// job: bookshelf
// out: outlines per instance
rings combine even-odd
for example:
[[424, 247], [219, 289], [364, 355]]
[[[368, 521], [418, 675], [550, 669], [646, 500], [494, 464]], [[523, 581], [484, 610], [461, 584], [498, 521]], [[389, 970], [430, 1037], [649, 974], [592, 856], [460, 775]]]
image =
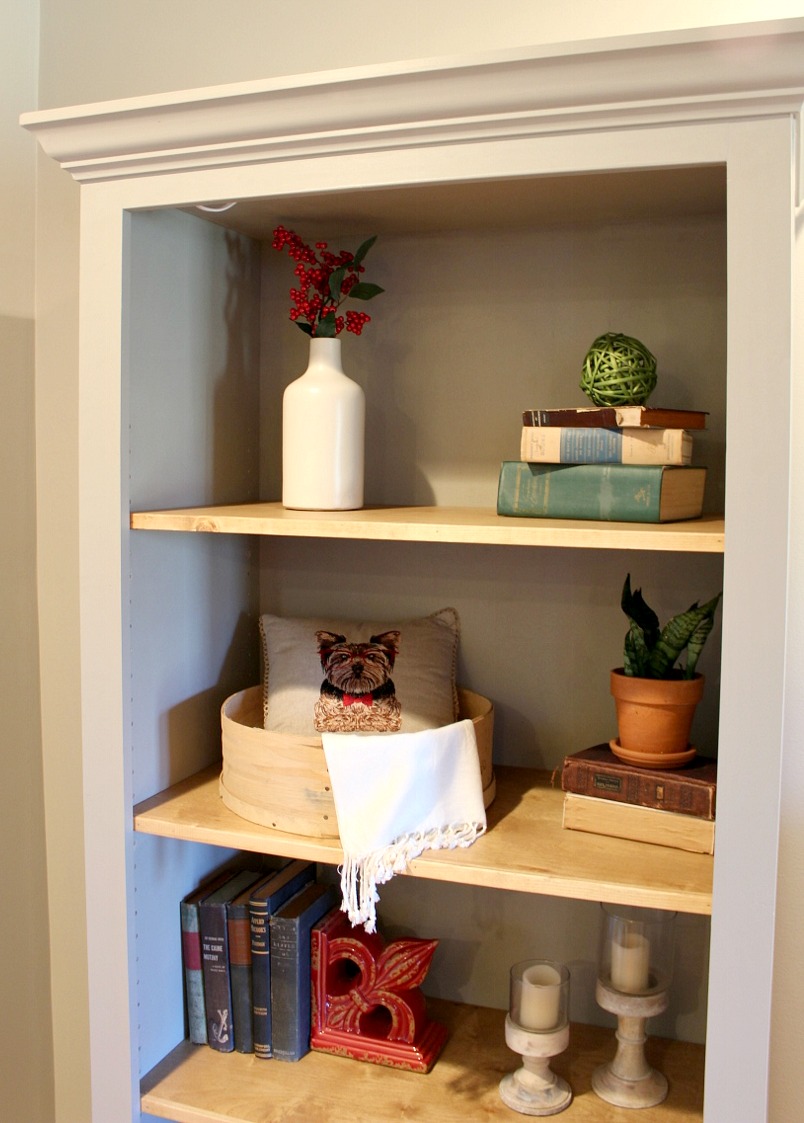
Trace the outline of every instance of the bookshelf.
[[[438, 1120], [442, 1123], [460, 1123], [468, 1119], [511, 1120], [511, 1111], [499, 1100], [498, 1081], [511, 1067], [511, 1054], [504, 1043], [503, 1012], [444, 1002], [432, 1002], [432, 1016], [448, 1026], [451, 1036], [433, 1071], [425, 1076], [365, 1065], [344, 1081], [344, 1060], [321, 1053], [308, 1054], [297, 1066], [272, 1064], [269, 1093], [264, 1064], [249, 1057], [214, 1054], [212, 1050], [182, 1044], [144, 1078], [143, 1106], [156, 1115], [164, 1114], [180, 1123], [259, 1123], [266, 1118], [266, 1095], [281, 1097], [285, 1118], [321, 1123], [328, 1119], [349, 1119], [351, 1123], [396, 1123], [401, 1118]], [[568, 1052], [555, 1060], [552, 1067], [571, 1083], [575, 1098], [562, 1117], [570, 1123], [625, 1123], [629, 1111], [604, 1104], [590, 1088], [593, 1068], [609, 1059], [611, 1047], [610, 1033], [597, 1027], [573, 1025]], [[641, 1113], [653, 1123], [690, 1123], [702, 1116], [703, 1049], [677, 1041], [655, 1040], [649, 1043], [648, 1059], [660, 1064], [675, 1088], [672, 1102]]]
[[[305, 1119], [333, 1117], [326, 1096], [355, 1098], [364, 1087], [391, 1117], [467, 1118], [465, 1097], [475, 1091], [495, 1119], [498, 1075], [511, 1065], [478, 969], [465, 1002], [442, 1007], [456, 1030], [431, 1103], [423, 1085], [372, 1067], [318, 1057], [265, 1073], [247, 1059], [211, 1057], [184, 1046], [175, 912], [179, 898], [233, 849], [307, 856], [332, 866], [338, 848], [252, 827], [226, 812], [215, 798], [218, 708], [224, 696], [257, 679], [253, 621], [262, 608], [296, 614], [334, 611], [333, 573], [346, 615], [387, 611], [389, 589], [403, 614], [461, 601], [463, 670], [497, 707], [498, 790], [491, 832], [466, 853], [423, 857], [395, 892], [413, 917], [416, 899], [405, 888], [437, 882], [460, 914], [448, 936], [460, 950], [459, 929], [487, 893], [500, 894], [502, 915], [526, 899], [534, 924], [551, 903], [566, 907], [567, 937], [588, 930], [579, 959], [590, 961], [590, 910], [598, 899], [665, 904], [694, 922], [713, 915], [708, 980], [685, 955], [688, 994], [707, 990], [707, 1046], [660, 1042], [674, 1094], [649, 1116], [659, 1121], [761, 1118], [767, 1093], [773, 927], [785, 673], [782, 637], [788, 574], [789, 442], [757, 409], [754, 372], [763, 369], [764, 402], [789, 402], [794, 126], [804, 91], [804, 28], [794, 21], [766, 32], [648, 38], [546, 51], [276, 80], [27, 115], [24, 123], [82, 186], [80, 429], [81, 618], [93, 1119], [263, 1119], [273, 1098], [294, 1105], [307, 1081], [321, 1102]], [[610, 704], [604, 678], [594, 686], [624, 570], [638, 568], [671, 595], [697, 596], [725, 584], [722, 655], [714, 644], [708, 732], [722, 747], [716, 858], [562, 833], [548, 775], [568, 746], [597, 741]], [[639, 316], [668, 342], [673, 393], [712, 414], [712, 509], [703, 520], [659, 527], [498, 519], [490, 498], [500, 453], [534, 384], [554, 398], [573, 368], [554, 369], [558, 353], [600, 332], [600, 318]], [[370, 507], [347, 515], [302, 515], [277, 506], [277, 391], [303, 352], [279, 332], [286, 284], [265, 244], [275, 221], [381, 235], [389, 301], [386, 334], [354, 354], [355, 374], [369, 383]], [[588, 1094], [588, 1067], [608, 1036], [580, 1019], [569, 1063], [577, 1098], [565, 1117], [613, 1123], [622, 1114]], [[496, 296], [527, 284], [527, 323], [506, 322]], [[449, 280], [436, 295], [417, 288], [424, 253]], [[767, 654], [756, 682], [742, 660], [743, 636]], [[239, 204], [224, 215], [200, 217], [195, 204], [228, 198]], [[493, 952], [506, 967], [516, 933], [500, 928]], [[758, 964], [741, 989], [731, 985], [734, 959]], [[756, 462], [775, 486], [756, 499]], [[766, 746], [762, 775], [747, 767], [759, 742]], [[472, 264], [479, 245], [487, 268], [480, 291]], [[734, 1069], [754, 1072], [751, 1089], [734, 1088]], [[477, 927], [468, 937], [479, 956], [490, 954]]]
[[[429, 852], [411, 864], [410, 874], [415, 877], [555, 896], [706, 914], [711, 911], [712, 857], [563, 830], [561, 826], [562, 791], [553, 786], [550, 773], [506, 767], [496, 769], [497, 793], [487, 814], [488, 833], [466, 850]], [[138, 831], [163, 837], [200, 841], [257, 853], [268, 853], [337, 866], [343, 854], [336, 840], [306, 838], [252, 825], [228, 810], [218, 797], [219, 768], [215, 766], [134, 807], [134, 827]]]
[[519, 546], [549, 546], [596, 549], [645, 550], [722, 553], [724, 546], [724, 520], [712, 515], [682, 523], [650, 524], [599, 523], [570, 520], [504, 518], [482, 508], [428, 507], [375, 508], [349, 512], [309, 513], [287, 510], [277, 503], [132, 512], [131, 529], [392, 541]]

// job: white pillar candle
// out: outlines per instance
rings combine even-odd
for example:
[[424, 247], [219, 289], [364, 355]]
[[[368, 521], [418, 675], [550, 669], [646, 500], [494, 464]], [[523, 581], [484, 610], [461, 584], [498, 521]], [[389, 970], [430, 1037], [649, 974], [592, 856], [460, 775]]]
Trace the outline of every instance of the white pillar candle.
[[611, 961], [611, 981], [614, 988], [625, 993], [638, 993], [647, 989], [649, 981], [649, 964], [650, 946], [647, 937], [641, 934], [627, 932], [613, 938]]
[[561, 976], [559, 971], [549, 964], [537, 964], [527, 969], [522, 975], [519, 1017], [519, 1024], [528, 1029], [541, 1031], [554, 1029], [557, 1025], [559, 1018], [561, 990]]

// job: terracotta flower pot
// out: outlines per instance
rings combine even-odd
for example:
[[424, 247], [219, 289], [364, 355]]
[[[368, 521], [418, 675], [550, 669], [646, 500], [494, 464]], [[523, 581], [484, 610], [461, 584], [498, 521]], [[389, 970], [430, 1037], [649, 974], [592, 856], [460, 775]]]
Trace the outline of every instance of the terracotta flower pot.
[[703, 694], [704, 676], [696, 673], [691, 679], [650, 679], [627, 676], [621, 667], [611, 671], [610, 688], [615, 700], [619, 737], [609, 744], [616, 756], [631, 763], [648, 767], [673, 768], [682, 766], [696, 755], [696, 750], [690, 744], [690, 733], [696, 707]]

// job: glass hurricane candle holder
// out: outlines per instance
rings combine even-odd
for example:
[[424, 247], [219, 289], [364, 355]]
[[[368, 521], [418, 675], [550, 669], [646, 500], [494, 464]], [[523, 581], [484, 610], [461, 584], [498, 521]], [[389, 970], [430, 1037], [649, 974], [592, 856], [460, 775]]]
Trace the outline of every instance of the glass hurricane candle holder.
[[617, 1050], [613, 1061], [597, 1068], [593, 1074], [592, 1085], [598, 1096], [607, 1102], [623, 1107], [643, 1107], [656, 1105], [666, 1098], [668, 1087], [666, 1077], [648, 1064], [645, 1057], [645, 1021], [666, 1009], [673, 969], [675, 913], [634, 907], [602, 905], [601, 914], [596, 999], [601, 1008], [618, 1015]]
[[515, 964], [510, 971], [509, 1009], [505, 1025], [506, 1044], [523, 1058], [521, 1069], [504, 1077], [500, 1084], [500, 1095], [506, 1105], [521, 1113], [536, 1116], [553, 1115], [565, 1109], [572, 1100], [572, 1092], [566, 1081], [551, 1070], [550, 1059], [564, 1051], [569, 1043], [569, 971], [565, 965], [545, 960], [532, 959]]

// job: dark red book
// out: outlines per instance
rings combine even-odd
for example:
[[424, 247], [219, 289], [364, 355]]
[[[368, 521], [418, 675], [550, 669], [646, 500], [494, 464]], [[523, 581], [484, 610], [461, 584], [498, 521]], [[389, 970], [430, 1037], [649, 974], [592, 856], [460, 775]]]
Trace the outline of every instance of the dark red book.
[[563, 791], [649, 808], [661, 809], [711, 820], [715, 819], [717, 761], [699, 756], [682, 768], [667, 771], [634, 766], [617, 758], [605, 743], [566, 756], [561, 769], [561, 786]]
[[632, 405], [619, 407], [575, 407], [544, 409], [532, 409], [523, 411], [523, 426], [597, 427], [604, 428], [651, 427], [701, 430], [706, 428], [708, 414], [704, 411]]
[[229, 969], [231, 992], [231, 1012], [235, 1050], [244, 1053], [254, 1052], [253, 1017], [252, 959], [249, 902], [253, 886], [249, 885], [236, 897], [226, 903]]
[[188, 1034], [190, 1041], [197, 1044], [206, 1044], [208, 1039], [206, 1019], [199, 912], [200, 902], [234, 876], [230, 869], [211, 878], [183, 899], [180, 904], [180, 914], [184, 979]]

